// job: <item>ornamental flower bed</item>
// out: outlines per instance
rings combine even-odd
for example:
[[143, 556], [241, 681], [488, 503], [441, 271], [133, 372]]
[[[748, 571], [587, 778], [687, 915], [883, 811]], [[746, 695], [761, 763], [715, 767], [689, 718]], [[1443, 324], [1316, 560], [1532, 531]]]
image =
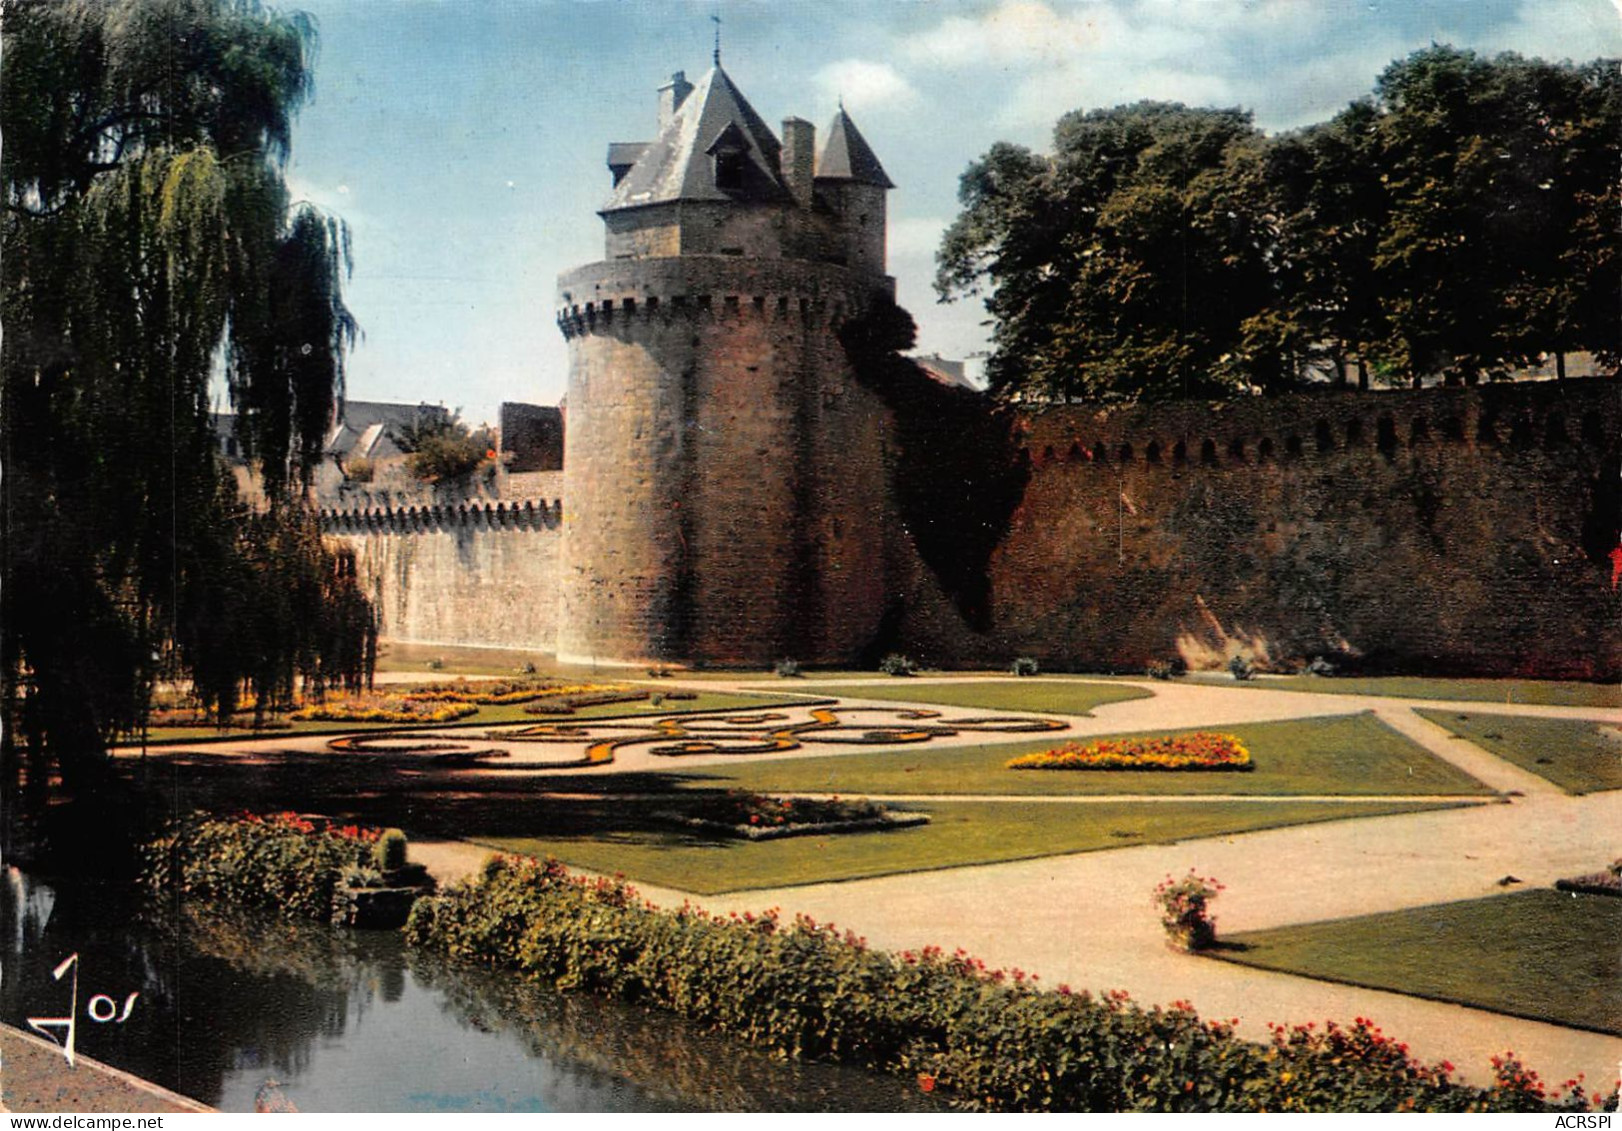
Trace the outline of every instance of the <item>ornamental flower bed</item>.
[[431, 724], [451, 722], [477, 713], [479, 708], [473, 703], [422, 700], [394, 694], [371, 694], [333, 698], [297, 709], [288, 718], [304, 721], [373, 722], [409, 724]]
[[1009, 769], [1071, 770], [1248, 771], [1255, 769], [1250, 754], [1235, 736], [1208, 732], [1153, 738], [1134, 738], [1118, 740], [1097, 740], [1087, 743], [1072, 742], [1048, 751], [1030, 754], [1012, 759], [1006, 764]]
[[149, 728], [192, 728], [225, 726], [263, 730], [286, 729], [291, 725], [285, 720], [267, 717], [259, 718], [251, 707], [238, 709], [226, 718], [223, 724], [219, 718], [200, 707], [158, 708], [149, 714], [147, 721]]
[[[521, 703], [541, 699], [604, 692], [618, 692], [626, 690], [612, 685], [559, 683], [554, 681], [527, 679], [470, 682], [465, 680], [421, 686], [404, 692], [404, 698], [414, 701], [433, 701], [493, 705]], [[636, 697], [644, 697], [646, 693], [638, 693]]]
[[1616, 860], [1605, 870], [1590, 874], [1558, 880], [1555, 885], [1557, 890], [1569, 892], [1616, 897], [1622, 897], [1622, 860]]
[[737, 790], [704, 798], [681, 812], [660, 812], [657, 817], [685, 826], [748, 840], [766, 840], [787, 837], [911, 827], [929, 822], [927, 814], [891, 810], [872, 802], [840, 799], [777, 798]]
[[[538, 715], [567, 715], [586, 707], [647, 700], [650, 696], [646, 690], [630, 689], [613, 689], [609, 690], [592, 690], [564, 693], [546, 697], [530, 703], [524, 709], [526, 713]], [[664, 698], [679, 698], [680, 693], [666, 692]]]
[[1141, 1111], [1587, 1111], [1592, 1100], [1575, 1081], [1554, 1095], [1511, 1055], [1495, 1061], [1496, 1081], [1485, 1089], [1454, 1082], [1450, 1063], [1424, 1064], [1361, 1017], [1351, 1026], [1277, 1028], [1265, 1045], [1237, 1038], [1232, 1021], [1204, 1021], [1185, 1003], [1145, 1009], [1120, 991], [1097, 997], [1062, 986], [1050, 992], [1021, 971], [990, 970], [963, 951], [877, 952], [852, 933], [800, 916], [787, 923], [776, 913], [717, 916], [692, 907], [659, 911], [621, 881], [573, 877], [557, 862], [495, 856], [480, 875], [417, 903], [405, 930], [409, 943], [465, 960], [513, 969], [563, 989], [588, 991], [660, 1008], [786, 1056], [834, 1060], [899, 1075], [966, 1108], [992, 1110]]

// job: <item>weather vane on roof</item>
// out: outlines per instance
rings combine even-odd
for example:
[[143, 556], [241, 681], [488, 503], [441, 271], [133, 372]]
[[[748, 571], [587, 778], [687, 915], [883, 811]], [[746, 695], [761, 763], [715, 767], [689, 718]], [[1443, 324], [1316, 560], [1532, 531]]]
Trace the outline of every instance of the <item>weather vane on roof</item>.
[[714, 40], [713, 61], [716, 66], [719, 66], [721, 62], [721, 18], [717, 12], [710, 17], [715, 25]]

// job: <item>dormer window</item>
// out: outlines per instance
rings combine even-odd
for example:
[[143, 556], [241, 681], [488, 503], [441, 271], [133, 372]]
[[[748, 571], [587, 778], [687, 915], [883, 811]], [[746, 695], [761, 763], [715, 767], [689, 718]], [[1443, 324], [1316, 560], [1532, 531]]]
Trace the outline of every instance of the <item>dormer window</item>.
[[730, 191], [742, 189], [744, 185], [745, 167], [749, 151], [748, 140], [736, 123], [729, 123], [708, 147], [707, 152], [713, 160], [714, 183], [717, 189]]

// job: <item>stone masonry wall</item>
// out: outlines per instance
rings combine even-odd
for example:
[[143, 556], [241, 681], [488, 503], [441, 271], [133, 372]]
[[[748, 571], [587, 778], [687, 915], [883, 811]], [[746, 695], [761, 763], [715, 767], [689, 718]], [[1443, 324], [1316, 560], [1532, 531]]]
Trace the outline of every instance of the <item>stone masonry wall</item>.
[[1241, 650], [1285, 668], [1321, 654], [1383, 668], [1597, 678], [1622, 676], [1622, 601], [1611, 585], [1610, 552], [1617, 546], [1622, 389], [1613, 379], [1387, 393], [1327, 395], [1103, 412], [1071, 407], [1033, 414], [1023, 424], [1032, 478], [992, 564], [993, 629], [978, 640], [984, 661], [1031, 653], [1053, 664], [1141, 667], [1151, 659], [1183, 658], [1210, 667]]
[[393, 640], [427, 643], [501, 646], [549, 651], [555, 648], [561, 511], [556, 501], [523, 501], [322, 512], [325, 532], [353, 546], [360, 583], [379, 611], [382, 635]]
[[883, 413], [854, 383], [833, 328], [890, 281], [856, 278], [842, 268], [803, 261], [684, 256], [679, 259], [606, 262], [561, 277], [559, 320], [572, 349], [564, 491], [570, 507], [565, 529], [559, 652], [564, 658], [680, 659], [706, 663], [769, 663], [774, 656], [826, 662], [854, 655], [870, 640], [884, 606]]

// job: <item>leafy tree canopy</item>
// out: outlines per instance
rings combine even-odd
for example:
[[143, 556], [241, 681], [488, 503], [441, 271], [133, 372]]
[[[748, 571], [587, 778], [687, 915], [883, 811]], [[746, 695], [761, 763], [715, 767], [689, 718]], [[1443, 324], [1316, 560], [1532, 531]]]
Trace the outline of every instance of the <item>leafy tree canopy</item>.
[[1263, 137], [1244, 112], [1151, 103], [1067, 114], [1057, 124], [1050, 156], [1000, 143], [971, 165], [959, 181], [962, 211], [942, 241], [936, 287], [943, 300], [979, 294], [991, 318], [996, 348], [988, 370], [996, 392], [1021, 399], [1140, 400], [1290, 389], [1312, 359], [1408, 377], [1441, 370], [1455, 380], [1474, 380], [1545, 353], [1588, 349], [1611, 361], [1619, 354], [1617, 168], [1622, 155], [1622, 74], [1614, 60], [1575, 66], [1434, 47], [1388, 67], [1369, 98], [1355, 102], [1329, 122], [1274, 138]]
[[496, 435], [485, 426], [473, 431], [454, 413], [447, 415], [441, 413], [421, 413], [417, 419], [389, 434], [397, 446], [407, 454], [407, 468], [414, 477], [427, 483], [451, 486], [464, 483], [482, 467], [495, 468], [498, 457]]
[[[7, 539], [1, 600], [7, 702], [34, 748], [51, 750], [69, 779], [96, 765], [107, 736], [138, 722], [149, 689], [160, 676], [187, 674], [213, 703], [232, 703], [243, 680], [267, 700], [289, 686], [295, 669], [318, 682], [354, 676], [372, 627], [370, 609], [350, 599], [353, 580], [322, 546], [297, 491], [316, 461], [356, 328], [340, 296], [348, 249], [343, 226], [307, 205], [291, 206], [282, 176], [294, 115], [311, 90], [313, 25], [242, 0], [27, 0], [6, 5], [0, 92], [5, 207], [0, 308]], [[261, 471], [270, 509], [252, 520], [217, 457], [207, 409], [210, 375], [222, 369], [239, 414], [239, 435]], [[272, 625], [269, 609], [292, 613], [289, 625]]]

